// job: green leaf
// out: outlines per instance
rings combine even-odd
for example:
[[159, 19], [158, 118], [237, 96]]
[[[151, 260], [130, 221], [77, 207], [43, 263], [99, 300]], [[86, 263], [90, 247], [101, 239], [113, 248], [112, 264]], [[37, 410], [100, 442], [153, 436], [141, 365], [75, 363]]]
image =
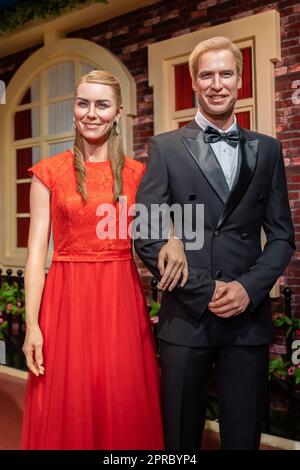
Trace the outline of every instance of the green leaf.
[[284, 318], [275, 318], [273, 321], [273, 322], [275, 326], [276, 327], [280, 327], [286, 322], [282, 319]]
[[287, 370], [282, 369], [280, 370], [276, 370], [276, 372], [279, 376], [286, 377], [288, 376], [288, 374]]
[[150, 317], [157, 316], [160, 310], [160, 303], [156, 302], [152, 300], [151, 299], [149, 315]]
[[283, 367], [283, 361], [282, 357], [278, 358], [275, 359], [271, 360], [270, 360], [269, 364], [269, 368], [273, 368], [274, 369]]
[[8, 325], [8, 321], [4, 321], [0, 326], [0, 330], [6, 329]]

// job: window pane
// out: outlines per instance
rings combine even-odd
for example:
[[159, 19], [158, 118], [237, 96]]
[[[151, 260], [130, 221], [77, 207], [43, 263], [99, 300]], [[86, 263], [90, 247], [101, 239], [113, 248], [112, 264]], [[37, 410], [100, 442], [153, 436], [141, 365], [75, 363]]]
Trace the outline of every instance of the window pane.
[[30, 219], [31, 218], [28, 217], [24, 218], [17, 218], [17, 247], [27, 247], [28, 239], [29, 227], [30, 223]]
[[40, 160], [40, 148], [38, 147], [33, 147], [32, 150], [32, 165], [36, 163]]
[[180, 128], [186, 125], [190, 122], [191, 122], [192, 118], [190, 120], [178, 122], [178, 127]]
[[54, 248], [53, 233], [52, 227], [51, 227], [49, 240], [48, 249], [51, 253], [52, 252]]
[[88, 64], [82, 63], [81, 66], [80, 74], [83, 75], [84, 75], [95, 69], [95, 67]]
[[65, 62], [67, 63], [62, 63], [48, 69], [46, 73], [46, 82], [47, 94], [48, 98], [58, 97], [70, 93], [74, 92], [74, 63], [70, 62]]
[[40, 160], [40, 151], [39, 147], [35, 147], [31, 148], [17, 149], [16, 154], [16, 169], [17, 179], [29, 178], [30, 176], [27, 171], [27, 169]]
[[40, 124], [39, 120], [40, 116], [39, 108], [32, 108], [32, 109], [21, 111], [15, 113], [14, 122], [14, 130], [15, 140], [18, 140], [35, 137], [38, 137], [40, 133]]
[[192, 87], [192, 83], [189, 71], [188, 63], [179, 64], [174, 66], [175, 80], [175, 111], [193, 108], [195, 105], [194, 93]]
[[28, 88], [19, 104], [24, 104], [31, 103], [31, 92], [30, 88]]
[[251, 128], [250, 111], [247, 111], [243, 112], [237, 112], [236, 115], [238, 123], [241, 127], [248, 129], [252, 129]]
[[30, 187], [30, 183], [17, 183], [17, 213], [21, 214], [24, 213], [29, 213], [29, 199]]
[[52, 135], [53, 134], [70, 131], [72, 130], [73, 106], [73, 100], [69, 100], [58, 103], [55, 103], [48, 105], [48, 134]]
[[238, 92], [238, 99], [241, 99], [250, 98], [253, 96], [252, 77], [252, 53], [251, 46], [247, 48], [241, 49], [241, 50], [243, 57], [243, 61], [242, 82], [242, 86], [240, 90]]
[[68, 140], [68, 141], [49, 144], [48, 149], [49, 147], [48, 155], [50, 156], [55, 155], [59, 153], [63, 152], [68, 149], [73, 148], [74, 142], [73, 140]]
[[31, 85], [27, 90], [23, 96], [19, 104], [25, 104], [40, 100], [40, 83], [39, 79], [37, 79], [33, 81]]
[[38, 79], [32, 83], [30, 88], [31, 90], [31, 95], [32, 101], [36, 101], [40, 99], [40, 80]]

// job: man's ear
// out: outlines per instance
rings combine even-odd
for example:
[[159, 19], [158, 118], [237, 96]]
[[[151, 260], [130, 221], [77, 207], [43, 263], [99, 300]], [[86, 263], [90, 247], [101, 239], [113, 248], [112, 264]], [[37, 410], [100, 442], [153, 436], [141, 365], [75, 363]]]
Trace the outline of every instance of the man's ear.
[[237, 88], [240, 89], [242, 86], [242, 79], [241, 74], [238, 78]]

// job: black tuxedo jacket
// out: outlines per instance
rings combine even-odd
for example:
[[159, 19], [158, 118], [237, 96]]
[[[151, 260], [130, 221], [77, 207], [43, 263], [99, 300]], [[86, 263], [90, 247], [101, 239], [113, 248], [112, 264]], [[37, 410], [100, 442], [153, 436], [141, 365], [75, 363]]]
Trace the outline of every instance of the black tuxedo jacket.
[[[186, 251], [189, 268], [189, 279], [184, 288], [178, 286], [171, 293], [163, 292], [159, 326], [159, 338], [172, 343], [190, 346], [231, 345], [256, 345], [271, 342], [273, 334], [269, 294], [270, 290], [287, 265], [295, 249], [293, 227], [291, 219], [281, 147], [279, 141], [271, 137], [240, 128], [241, 136], [239, 147], [238, 169], [233, 187], [230, 191], [223, 173], [210, 145], [203, 141], [203, 132], [193, 120], [185, 127], [153, 137], [150, 141], [148, 166], [137, 193], [137, 202], [150, 208], [151, 204], [181, 204], [204, 205], [204, 243], [202, 249]], [[215, 280], [227, 281], [236, 280], [244, 286], [251, 300], [249, 307], [244, 313], [228, 319], [217, 317], [207, 309], [215, 289]], [[144, 263], [159, 280], [160, 276], [157, 266], [158, 253], [166, 240], [137, 238], [135, 242], [136, 251]], [[262, 252], [261, 245], [261, 230], [263, 226], [267, 241]], [[140, 224], [148, 224], [146, 217]], [[183, 234], [184, 245], [188, 242]]]

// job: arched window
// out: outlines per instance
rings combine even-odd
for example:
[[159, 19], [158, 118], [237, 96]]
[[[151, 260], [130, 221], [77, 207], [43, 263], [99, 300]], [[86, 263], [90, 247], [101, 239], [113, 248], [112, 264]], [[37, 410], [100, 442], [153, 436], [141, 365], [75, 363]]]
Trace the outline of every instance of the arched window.
[[77, 61], [60, 62], [43, 70], [36, 76], [21, 98], [14, 112], [13, 127], [13, 149], [15, 157], [16, 177], [16, 232], [17, 236], [16, 243], [17, 248], [27, 247], [27, 243], [29, 224], [29, 201], [30, 179], [26, 170], [42, 158], [47, 158], [73, 146], [72, 115], [74, 87], [80, 76], [95, 68], [91, 65]]
[[[30, 181], [27, 170], [30, 166], [41, 159], [47, 158], [73, 146], [74, 134], [72, 123], [74, 92], [75, 85], [81, 76], [93, 69], [109, 70], [120, 80], [123, 98], [123, 115], [121, 125], [127, 155], [132, 155], [132, 120], [136, 113], [136, 88], [134, 80], [124, 65], [109, 51], [87, 40], [75, 39], [60, 39], [53, 35], [45, 39], [45, 45], [24, 62], [13, 77], [6, 90], [6, 104], [0, 107], [0, 149], [2, 157], [3, 180], [4, 184], [0, 188], [0, 196], [3, 201], [1, 219], [4, 220], [3, 243], [0, 254], [0, 261], [5, 266], [24, 266], [30, 218], [29, 213], [29, 199]], [[51, 253], [47, 259], [50, 261]]]

